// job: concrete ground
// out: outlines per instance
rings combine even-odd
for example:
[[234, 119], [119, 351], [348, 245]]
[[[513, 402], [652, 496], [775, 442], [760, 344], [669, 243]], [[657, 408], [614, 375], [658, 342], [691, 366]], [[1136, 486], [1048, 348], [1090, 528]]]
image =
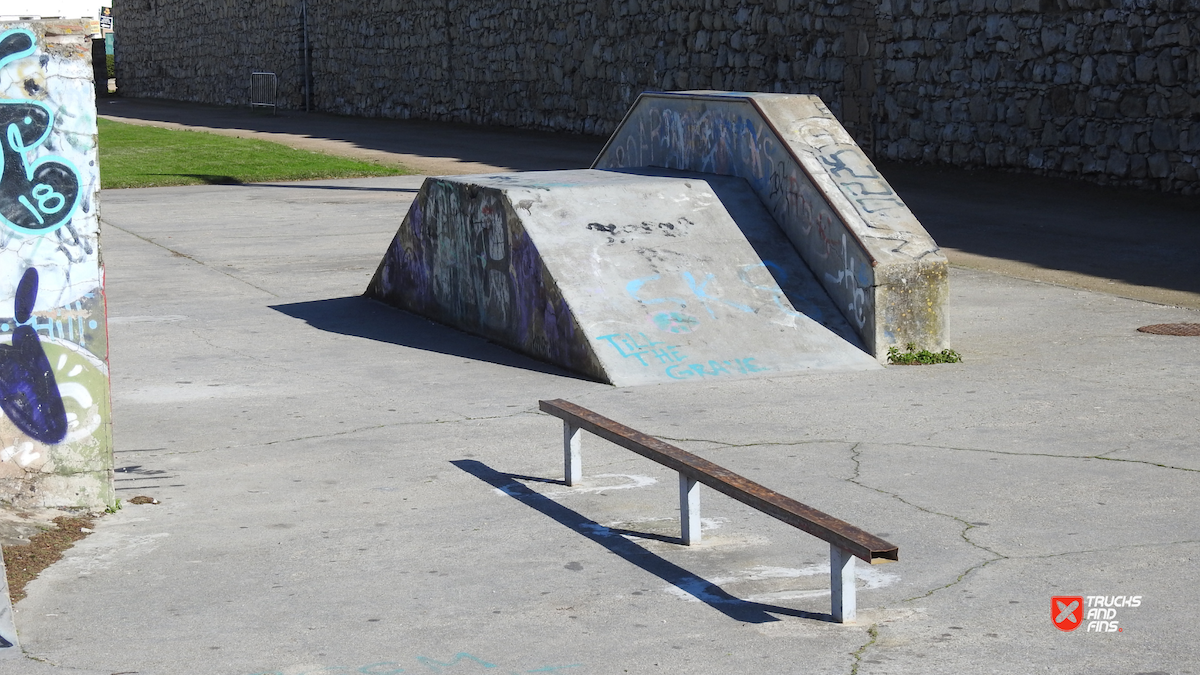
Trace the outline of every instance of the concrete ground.
[[[101, 201], [110, 327], [114, 429], [121, 496], [156, 496], [161, 505], [125, 506], [31, 584], [15, 615], [27, 658], [0, 662], [2, 674], [599, 673], [1193, 673], [1200, 656], [1190, 620], [1200, 599], [1197, 426], [1200, 339], [1139, 334], [1138, 325], [1200, 320], [1200, 311], [962, 267], [951, 272], [950, 336], [963, 364], [727, 382], [704, 381], [618, 389], [580, 379], [472, 337], [360, 298], [420, 181], [418, 176], [341, 181], [110, 191]], [[704, 543], [679, 546], [676, 477], [656, 465], [592, 437], [584, 439], [585, 484], [562, 486], [560, 422], [537, 412], [537, 400], [562, 397], [669, 441], [900, 545], [899, 564], [860, 566], [858, 624], [828, 623], [828, 549], [823, 543], [708, 490], [703, 492]], [[1049, 183], [1032, 199], [1006, 203], [1003, 181], [983, 182], [977, 198], [918, 173], [911, 184], [893, 181], [940, 241], [980, 225], [1014, 237], [1010, 214], [1048, 203], [1056, 235], [1027, 231], [1029, 245], [983, 251], [1023, 266], [1065, 259], [1070, 274], [1116, 269], [1114, 283], [1188, 293], [1198, 290], [1124, 263], [1126, 229], [1165, 256], [1197, 239], [1180, 201], [1107, 192], [1129, 210], [1104, 209], [1114, 225], [1080, 243], [1077, 259], [1038, 257], [1051, 242], [1094, 229], [1097, 201]], [[1059, 631], [1050, 620], [1052, 596], [1141, 596], [1138, 608], [1113, 608], [1120, 632]], [[530, 152], [527, 134], [513, 134], [515, 152]]]

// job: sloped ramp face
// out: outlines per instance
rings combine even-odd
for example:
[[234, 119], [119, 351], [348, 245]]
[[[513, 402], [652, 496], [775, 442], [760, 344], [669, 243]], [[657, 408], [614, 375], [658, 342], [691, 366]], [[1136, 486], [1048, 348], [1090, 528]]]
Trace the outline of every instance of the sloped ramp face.
[[542, 261], [505, 191], [473, 181], [471, 175], [457, 178], [427, 178], [379, 266], [366, 294], [389, 304], [503, 344], [528, 355], [606, 382], [608, 378], [567, 306], [559, 288]]
[[867, 350], [883, 361], [888, 347], [912, 344], [935, 352], [946, 347], [944, 306], [948, 295], [946, 258], [905, 204], [817, 96], [697, 91], [641, 94], [592, 167], [599, 169], [661, 167], [745, 178], [860, 337]]
[[[491, 339], [532, 356], [618, 386], [705, 379], [728, 379], [813, 370], [856, 370], [879, 367], [875, 360], [854, 344], [856, 336], [829, 301], [743, 181], [725, 178], [720, 197], [704, 178], [636, 175], [604, 171], [578, 170], [427, 179], [367, 291], [371, 297]], [[721, 199], [725, 198], [755, 242], [751, 243]], [[776, 252], [765, 261], [755, 248]]]

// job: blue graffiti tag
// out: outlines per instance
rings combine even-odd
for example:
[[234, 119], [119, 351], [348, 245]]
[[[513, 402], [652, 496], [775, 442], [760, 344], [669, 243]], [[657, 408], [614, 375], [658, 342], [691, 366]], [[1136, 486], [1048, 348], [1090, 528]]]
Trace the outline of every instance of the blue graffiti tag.
[[642, 366], [647, 367], [651, 365], [650, 358], [656, 359], [658, 364], [680, 363], [686, 360], [687, 356], [679, 353], [680, 346], [652, 341], [643, 333], [638, 333], [641, 343], [632, 333], [602, 335], [595, 339], [606, 341], [624, 358], [635, 358]]
[[[0, 221], [12, 229], [25, 234], [48, 234], [68, 223], [80, 202], [80, 174], [69, 161], [62, 157], [47, 155], [30, 162], [29, 154], [44, 143], [49, 137], [54, 125], [54, 114], [46, 104], [30, 100], [0, 101]], [[27, 29], [11, 29], [0, 36], [0, 68], [17, 59], [32, 55], [35, 50], [35, 35]]]
[[[720, 298], [708, 292], [708, 284], [716, 278], [714, 274], [708, 272], [699, 282], [690, 271], [681, 271], [680, 276], [691, 292], [701, 303], [711, 318], [715, 319], [716, 315], [710, 305], [710, 301], [718, 302], [745, 313], [753, 313], [753, 309], [743, 304]], [[626, 292], [628, 296], [644, 305], [651, 305], [669, 302], [677, 304], [682, 308], [687, 308], [687, 302], [682, 298], [670, 296], [654, 298], [643, 298], [638, 295], [646, 284], [660, 279], [662, 275], [656, 274], [651, 276], [635, 279], [626, 284]]]
[[639, 293], [644, 285], [649, 282], [659, 280], [662, 275], [656, 274], [651, 276], [632, 280], [626, 284], [626, 293], [633, 299], [646, 305], [658, 304], [666, 302], [670, 302], [678, 304], [682, 307], [686, 308], [686, 301], [681, 298], [675, 297], [666, 297], [647, 299], [640, 298]]
[[706, 289], [709, 282], [715, 279], [715, 275], [708, 273], [699, 284], [690, 272], [684, 271], [682, 276], [689, 288], [700, 300], [709, 314], [711, 318], [717, 318], [708, 303], [708, 300], [714, 300], [720, 302], [743, 312], [749, 313], [753, 313], [753, 309], [742, 304], [722, 299], [708, 294]]
[[734, 374], [735, 370], [738, 374], [748, 374], [770, 370], [755, 363], [756, 358], [735, 358], [737, 359], [719, 361], [711, 360], [706, 364], [697, 363], [691, 364], [677, 364], [669, 366], [666, 370], [666, 374], [671, 378], [681, 380]]
[[661, 312], [654, 315], [652, 318], [656, 326], [661, 330], [677, 334], [683, 334], [692, 332], [697, 329], [700, 323], [697, 318], [689, 315], [678, 312]]
[[679, 351], [681, 347], [651, 340], [643, 333], [617, 333], [599, 337], [595, 340], [607, 342], [623, 358], [636, 360], [644, 367], [659, 367], [666, 366], [664, 371], [670, 378], [680, 380], [738, 374], [744, 375], [761, 372], [766, 372], [772, 369], [755, 363], [756, 358], [750, 357], [727, 360], [711, 360], [705, 362], [687, 363], [689, 357]]

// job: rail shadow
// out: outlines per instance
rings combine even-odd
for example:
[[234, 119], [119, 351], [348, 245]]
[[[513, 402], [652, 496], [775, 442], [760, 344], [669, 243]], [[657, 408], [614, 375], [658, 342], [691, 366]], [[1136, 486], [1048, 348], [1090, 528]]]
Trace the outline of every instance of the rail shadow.
[[644, 548], [626, 537], [628, 535], [678, 543], [678, 540], [605, 527], [523, 485], [514, 474], [501, 473], [477, 460], [451, 460], [459, 469], [494, 487], [521, 503], [563, 525], [578, 534], [598, 544], [627, 562], [669, 583], [730, 618], [747, 623], [765, 623], [779, 621], [776, 614], [828, 622], [834, 621], [831, 615], [747, 601], [734, 597], [716, 585]]

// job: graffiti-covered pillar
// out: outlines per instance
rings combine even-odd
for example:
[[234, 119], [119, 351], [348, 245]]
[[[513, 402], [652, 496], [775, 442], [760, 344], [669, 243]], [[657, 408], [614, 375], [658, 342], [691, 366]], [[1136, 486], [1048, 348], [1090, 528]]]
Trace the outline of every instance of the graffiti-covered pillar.
[[0, 23], [0, 347], [0, 499], [17, 506], [104, 508], [114, 503], [105, 303], [99, 240], [96, 106], [89, 41], [83, 22], [42, 22]]

